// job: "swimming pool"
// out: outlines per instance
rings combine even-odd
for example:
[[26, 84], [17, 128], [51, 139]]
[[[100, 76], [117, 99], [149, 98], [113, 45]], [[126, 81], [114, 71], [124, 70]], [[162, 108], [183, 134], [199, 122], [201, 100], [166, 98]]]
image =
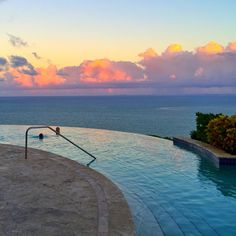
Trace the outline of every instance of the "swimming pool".
[[[107, 176], [121, 188], [125, 195], [131, 208], [134, 217], [137, 235], [232, 235], [236, 235], [236, 171], [235, 167], [226, 167], [219, 169], [212, 163], [204, 159], [193, 153], [181, 149], [173, 145], [171, 141], [137, 134], [118, 132], [114, 131], [78, 128], [61, 127], [61, 132], [70, 139], [95, 155], [98, 159], [91, 166], [91, 167]], [[43, 141], [39, 141], [37, 137], [39, 130], [34, 130], [30, 132], [29, 146], [56, 153], [77, 161], [85, 165], [92, 159], [60, 138], [55, 135], [49, 130], [42, 130], [46, 137]], [[24, 136], [27, 126], [0, 126], [0, 142], [20, 145], [24, 146]]]

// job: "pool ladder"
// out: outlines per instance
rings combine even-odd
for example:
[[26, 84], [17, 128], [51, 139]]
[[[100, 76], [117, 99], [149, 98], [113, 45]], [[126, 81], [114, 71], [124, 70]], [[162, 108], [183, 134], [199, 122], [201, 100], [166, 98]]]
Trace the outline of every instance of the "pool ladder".
[[28, 134], [30, 130], [35, 129], [41, 129], [45, 128], [49, 129], [73, 145], [88, 155], [93, 158], [87, 165], [88, 166], [94, 162], [97, 158], [93, 155], [78, 145], [73, 142], [63, 135], [61, 134], [57, 131], [51, 127], [49, 126], [31, 126], [33, 127], [29, 127], [26, 131], [25, 136], [25, 159], [27, 159], [28, 155]]

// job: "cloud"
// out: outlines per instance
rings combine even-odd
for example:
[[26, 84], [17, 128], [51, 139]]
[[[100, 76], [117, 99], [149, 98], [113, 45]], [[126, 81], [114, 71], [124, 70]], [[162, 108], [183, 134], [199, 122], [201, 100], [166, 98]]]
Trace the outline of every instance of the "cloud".
[[9, 43], [10, 41], [11, 45], [18, 48], [23, 47], [27, 47], [28, 45], [28, 43], [19, 37], [9, 34], [7, 34], [9, 38]]
[[164, 54], [169, 56], [178, 54], [182, 52], [183, 50], [181, 45], [179, 44], [172, 44], [168, 46], [164, 53]]
[[148, 49], [144, 52], [139, 54], [138, 56], [143, 58], [145, 60], [151, 59], [157, 57], [158, 55], [155, 51], [154, 49], [150, 48]]
[[174, 54], [176, 53], [170, 54], [170, 51], [168, 54], [164, 53], [159, 57], [151, 59], [152, 60], [144, 60], [140, 61], [140, 63], [144, 69], [144, 71], [148, 80], [154, 81], [158, 84], [164, 84], [162, 83], [168, 84], [171, 79], [170, 75], [175, 75], [177, 81], [181, 80], [185, 80], [192, 77], [194, 71], [199, 67], [197, 59], [192, 53], [191, 53], [186, 52]]
[[29, 73], [22, 73], [22, 71], [20, 71], [14, 68], [11, 68], [8, 73], [9, 79], [7, 80], [11, 80], [11, 83], [19, 85], [24, 88], [40, 88], [55, 85], [63, 84], [65, 81], [65, 79], [57, 74], [58, 71], [55, 65], [50, 65], [46, 68], [36, 68], [36, 73], [32, 75]]
[[177, 78], [178, 77], [174, 74], [173, 74], [168, 77], [172, 80], [176, 80]]
[[26, 58], [20, 56], [16, 56], [12, 55], [11, 57], [10, 55], [10, 64], [12, 68], [16, 68], [18, 72], [22, 73], [23, 74], [30, 75], [34, 76], [32, 75], [37, 75], [37, 73], [32, 64], [29, 63]]
[[87, 61], [83, 62], [80, 66], [80, 81], [85, 82], [92, 83], [96, 82], [97, 83], [102, 83], [112, 81], [128, 81], [132, 80], [132, 77], [123, 70], [122, 69], [120, 65], [119, 67], [119, 63], [115, 63], [107, 59], [100, 59], [102, 60]]
[[8, 68], [8, 63], [7, 59], [3, 58], [5, 57], [0, 57], [0, 77], [2, 82], [4, 80], [3, 76], [5, 72]]
[[28, 64], [28, 65], [20, 70], [21, 73], [33, 76], [37, 75], [37, 72], [34, 67], [30, 64]]
[[0, 58], [0, 66], [5, 66], [7, 64], [7, 60], [5, 58], [1, 57]]
[[52, 64], [45, 68], [38, 68], [33, 66], [25, 57], [12, 55], [7, 59], [0, 57], [0, 65], [1, 91], [13, 90], [16, 91], [36, 91], [37, 95], [41, 91], [51, 91], [55, 94], [63, 94], [66, 90], [68, 95], [71, 90], [75, 95], [75, 91], [86, 91], [82, 94], [90, 93], [95, 94], [113, 93], [116, 94], [123, 92], [133, 94], [139, 93], [146, 94], [175, 94], [211, 92], [232, 93], [236, 93], [236, 57], [235, 42], [231, 42], [225, 47], [217, 43], [211, 42], [207, 44], [199, 47], [194, 52], [184, 51], [180, 44], [172, 44], [168, 46], [166, 50], [158, 55], [154, 49], [149, 48], [144, 52], [139, 54], [141, 60], [137, 62], [125, 61], [116, 61], [108, 59], [86, 60], [79, 65], [59, 68]]
[[224, 47], [216, 42], [212, 41], [209, 42], [209, 43], [204, 46], [200, 47], [199, 46], [196, 50], [198, 54], [213, 55], [211, 54], [223, 53], [224, 51]]
[[40, 60], [41, 58], [36, 52], [32, 52], [32, 54], [36, 59]]
[[198, 88], [199, 92], [203, 88], [208, 88], [217, 87], [224, 91], [224, 88], [229, 87], [236, 89], [236, 51], [234, 51], [235, 43], [229, 43], [226, 48], [215, 42], [211, 42], [199, 48], [194, 52], [183, 51], [181, 47], [170, 45], [165, 52], [161, 54], [161, 56], [147, 60], [141, 60], [140, 63], [144, 70], [149, 82], [153, 82], [153, 87], [170, 89], [175, 87], [177, 92], [181, 91], [178, 88], [182, 87], [182, 91], [186, 92], [185, 88]]
[[227, 46], [226, 48], [226, 52], [236, 52], [236, 41], [234, 42], [230, 42]]
[[200, 67], [195, 71], [194, 76], [197, 77], [202, 77], [204, 74], [204, 69], [201, 67]]
[[28, 65], [29, 64], [26, 58], [19, 56], [10, 56], [10, 59], [11, 65], [14, 69], [15, 68]]
[[16, 82], [14, 83], [18, 84], [23, 87], [33, 87], [34, 85], [33, 81], [33, 77], [31, 75], [24, 73], [23, 73], [20, 71], [14, 68], [11, 68], [9, 71], [10, 74], [12, 78], [11, 78], [13, 82]]
[[49, 85], [55, 85], [62, 84], [66, 81], [65, 80], [62, 76], [58, 75], [58, 70], [56, 66], [54, 65], [50, 65], [46, 68], [36, 68], [37, 74], [38, 75], [34, 76], [34, 82], [37, 86], [41, 86], [41, 87]]
[[139, 66], [134, 63], [130, 62], [120, 61], [118, 62], [107, 59], [99, 59], [97, 60], [84, 61], [80, 66], [76, 67], [75, 66], [71, 67], [66, 67], [59, 71], [59, 74], [65, 77], [68, 81], [72, 82], [89, 83], [97, 83], [120, 82], [137, 80], [141, 80], [145, 79], [143, 71]]

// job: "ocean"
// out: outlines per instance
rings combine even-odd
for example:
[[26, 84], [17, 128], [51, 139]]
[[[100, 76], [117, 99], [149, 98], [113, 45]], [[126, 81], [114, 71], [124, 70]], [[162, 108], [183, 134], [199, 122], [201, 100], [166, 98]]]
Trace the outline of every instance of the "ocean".
[[49, 125], [93, 128], [113, 130], [138, 133], [163, 136], [189, 135], [190, 131], [195, 128], [195, 113], [200, 112], [209, 113], [207, 112], [217, 113], [221, 113], [229, 115], [236, 114], [236, 95], [193, 95], [191, 96], [126, 96], [72, 97], [0, 97], [0, 124], [34, 125]]

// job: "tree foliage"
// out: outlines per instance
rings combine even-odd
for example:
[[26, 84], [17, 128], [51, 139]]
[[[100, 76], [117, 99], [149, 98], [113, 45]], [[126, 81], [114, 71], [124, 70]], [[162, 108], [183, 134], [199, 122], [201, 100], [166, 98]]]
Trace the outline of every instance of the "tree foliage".
[[191, 134], [191, 138], [194, 139], [208, 143], [207, 128], [209, 122], [214, 119], [221, 116], [223, 114], [216, 114], [210, 113], [206, 114], [199, 112], [197, 112], [196, 115], [196, 130], [192, 131]]
[[210, 121], [207, 127], [207, 130], [208, 142], [213, 145], [222, 149], [232, 154], [236, 154], [236, 115], [232, 116], [221, 116]]

